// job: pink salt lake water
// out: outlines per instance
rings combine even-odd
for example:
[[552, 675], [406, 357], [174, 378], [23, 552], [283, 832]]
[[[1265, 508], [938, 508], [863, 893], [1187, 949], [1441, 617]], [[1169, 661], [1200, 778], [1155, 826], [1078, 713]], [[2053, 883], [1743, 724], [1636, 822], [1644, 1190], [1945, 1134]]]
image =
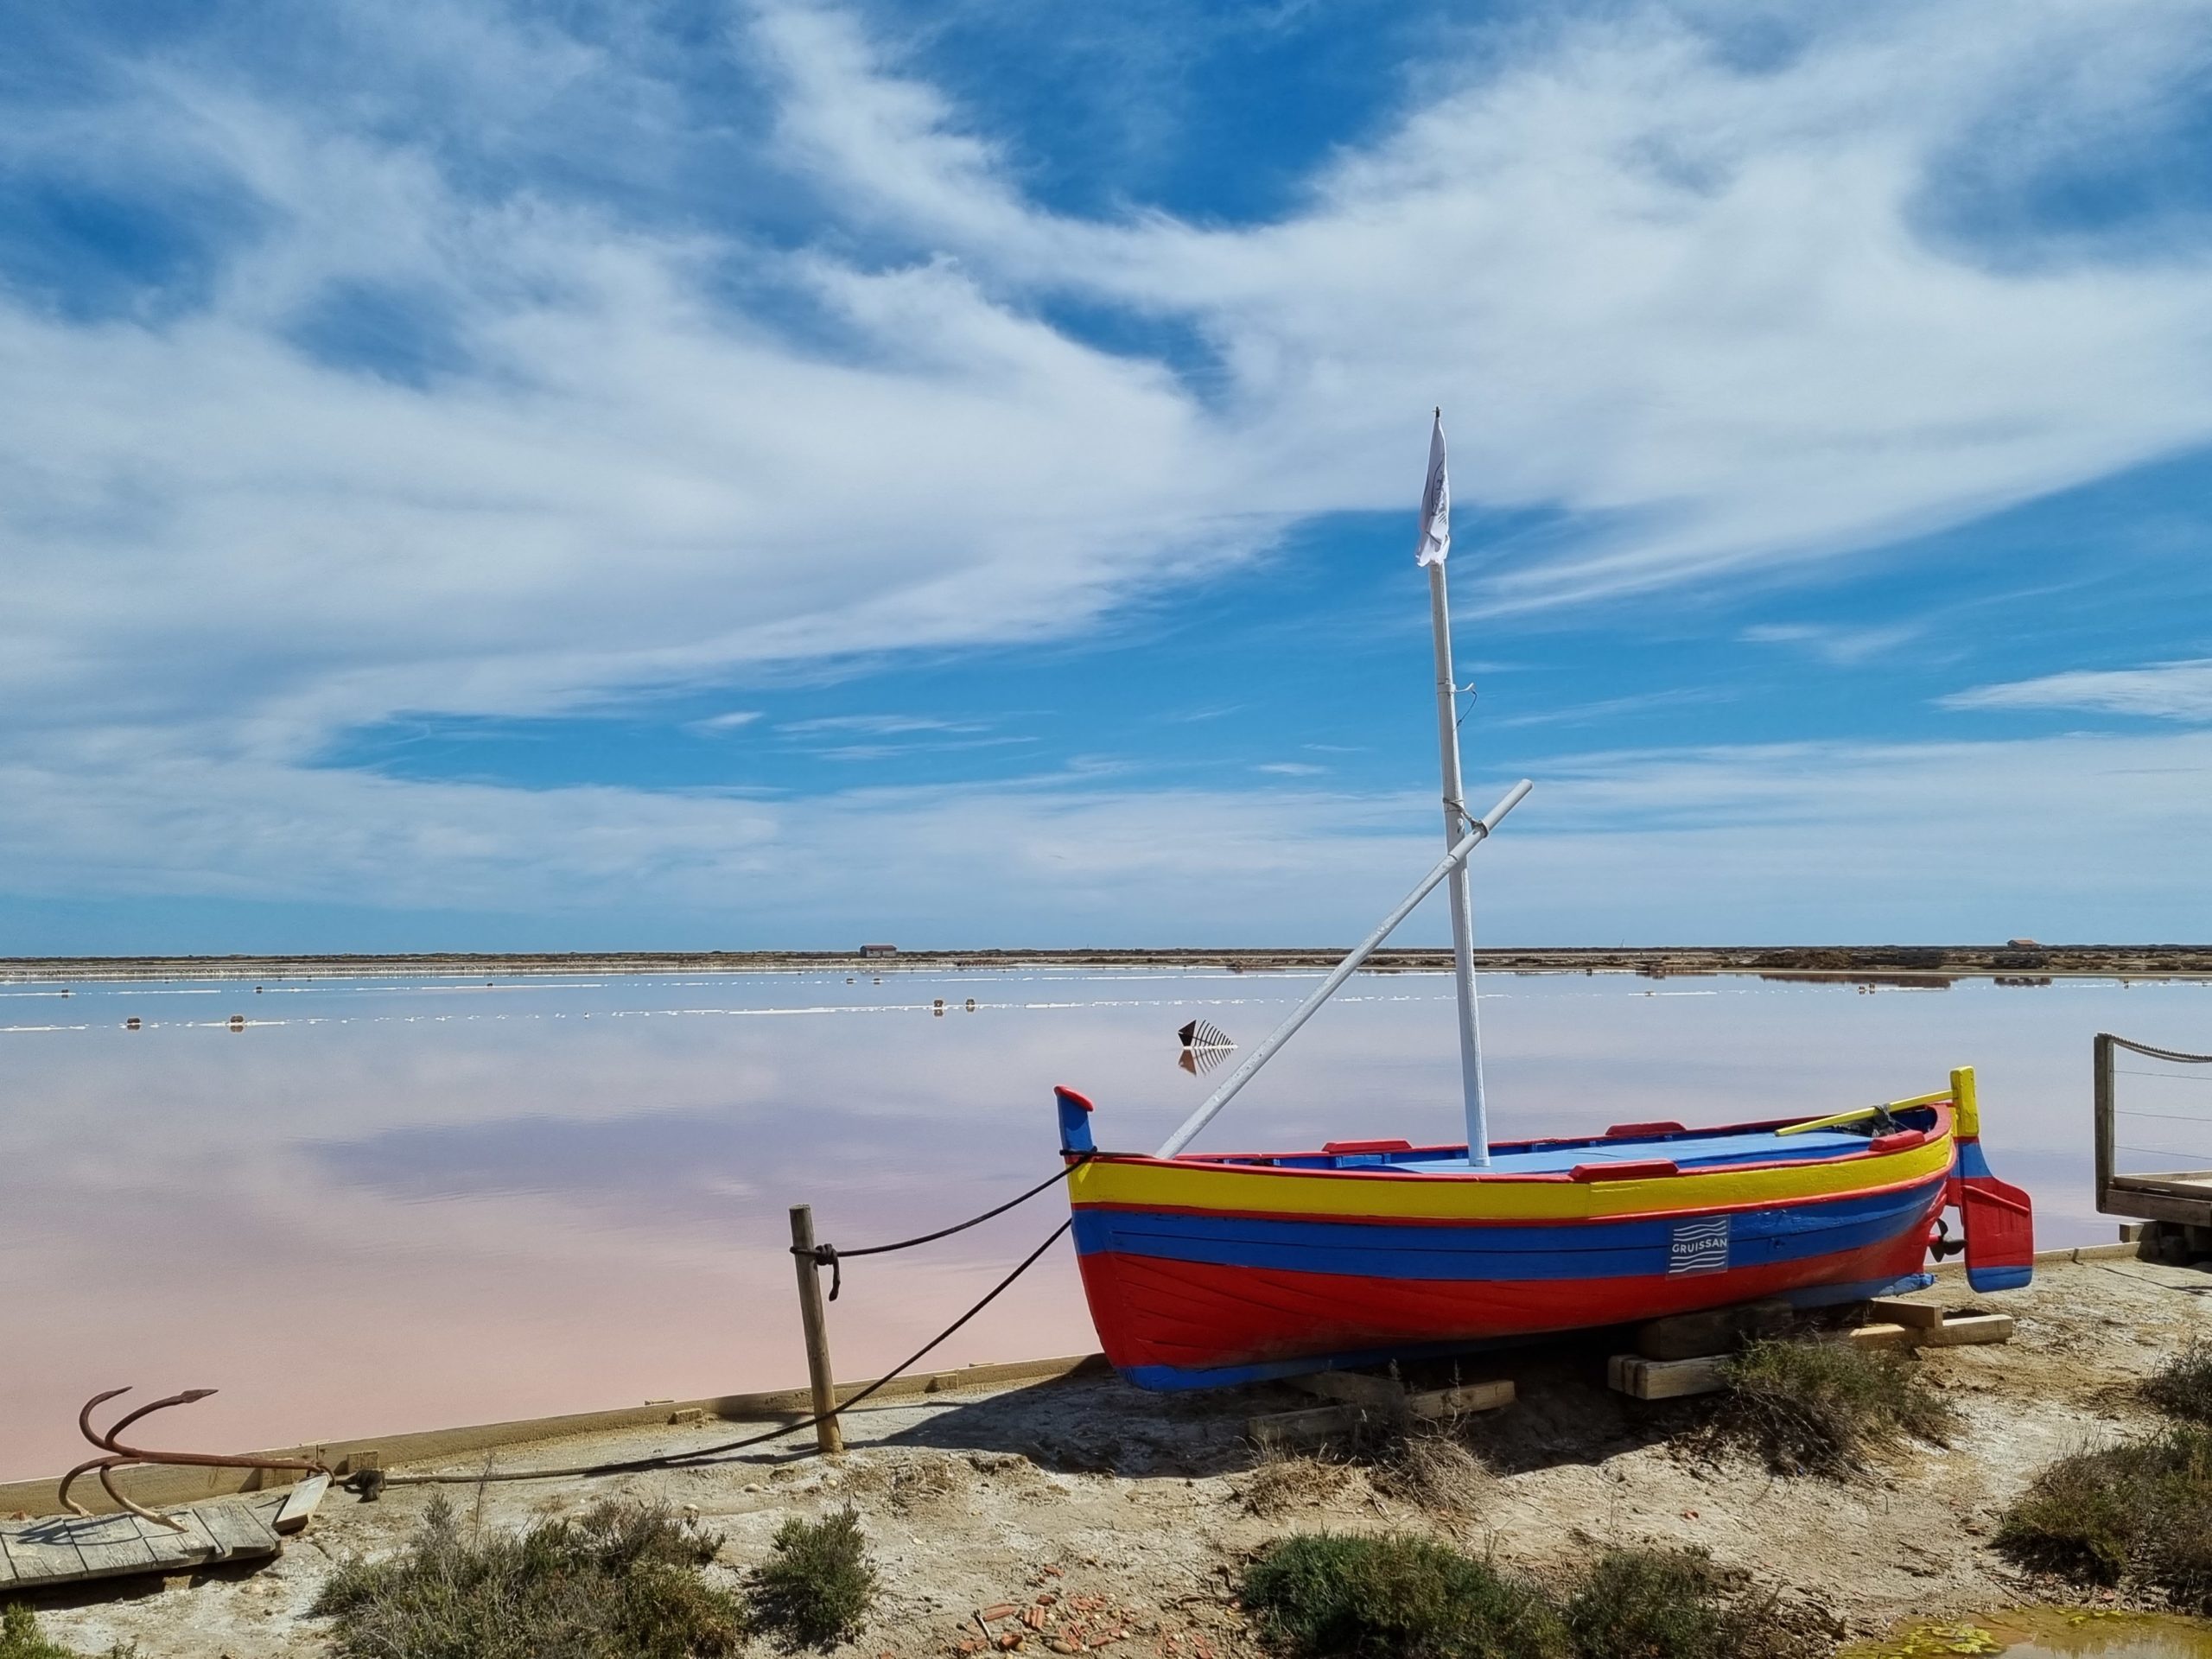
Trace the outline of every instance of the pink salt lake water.
[[[802, 1379], [785, 1208], [811, 1202], [822, 1237], [851, 1247], [906, 1236], [974, 1213], [1048, 1174], [1055, 1162], [1054, 1082], [1091, 1094], [1102, 1145], [1148, 1150], [1218, 1081], [1178, 1070], [1175, 1028], [1202, 1016], [1249, 1046], [1311, 988], [1313, 976], [1070, 972], [562, 979], [139, 983], [0, 985], [0, 1478], [57, 1472], [79, 1457], [73, 1413], [93, 1391], [135, 1383], [139, 1399], [200, 1385], [221, 1394], [171, 1415], [161, 1443], [237, 1449], [791, 1386]], [[2043, 1245], [2110, 1239], [2090, 1198], [2089, 1040], [2101, 1028], [2181, 1049], [2212, 1050], [2212, 985], [2085, 980], [2026, 988], [1968, 981], [1942, 990], [1604, 976], [1487, 977], [1483, 1012], [1497, 1136], [1596, 1131], [1618, 1121], [1675, 1117], [1691, 1123], [1831, 1110], [1941, 1087], [1952, 1064], [1977, 1065], [1995, 1168], [2035, 1192]], [[1360, 976], [1252, 1085], [1199, 1145], [1308, 1147], [1332, 1137], [1459, 1138], [1455, 1023], [1446, 976]], [[1053, 1194], [928, 1250], [852, 1263], [830, 1317], [840, 1376], [866, 1376], [906, 1356], [1058, 1223], [1065, 1202]], [[1082, 1351], [1096, 1346], [1065, 1243], [928, 1363], [939, 1366]], [[2133, 1060], [2122, 1082], [2124, 1167], [2212, 1166], [2212, 1080]]]

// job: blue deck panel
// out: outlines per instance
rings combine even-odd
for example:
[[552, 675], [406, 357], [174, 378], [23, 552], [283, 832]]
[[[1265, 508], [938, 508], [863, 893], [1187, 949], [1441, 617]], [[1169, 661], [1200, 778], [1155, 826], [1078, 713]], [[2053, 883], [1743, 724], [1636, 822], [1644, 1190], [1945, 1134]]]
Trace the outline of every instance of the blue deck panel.
[[[1489, 1169], [1505, 1173], [1560, 1173], [1580, 1165], [1613, 1161], [1635, 1162], [1664, 1158], [1682, 1167], [1840, 1155], [1867, 1150], [1869, 1137], [1841, 1131], [1816, 1131], [1785, 1137], [1768, 1134], [1688, 1137], [1655, 1141], [1639, 1140], [1533, 1147], [1525, 1150], [1494, 1152]], [[1391, 1160], [1389, 1166], [1412, 1173], [1456, 1173], [1469, 1167], [1462, 1156], [1440, 1159]]]

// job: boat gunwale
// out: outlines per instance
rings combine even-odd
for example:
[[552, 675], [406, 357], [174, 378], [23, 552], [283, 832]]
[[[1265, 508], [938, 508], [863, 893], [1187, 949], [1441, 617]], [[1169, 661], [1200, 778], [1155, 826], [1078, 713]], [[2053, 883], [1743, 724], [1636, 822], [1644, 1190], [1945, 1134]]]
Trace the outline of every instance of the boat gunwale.
[[[1249, 1177], [1377, 1180], [1401, 1186], [1408, 1183], [1484, 1185], [1618, 1185], [1633, 1181], [1662, 1181], [1673, 1184], [1707, 1176], [1854, 1166], [1872, 1160], [1910, 1157], [1942, 1141], [1957, 1141], [1951, 1102], [1937, 1101], [1924, 1104], [1936, 1117], [1919, 1144], [1876, 1151], [1871, 1144], [1864, 1150], [1678, 1168], [1674, 1174], [1624, 1173], [1617, 1181], [1575, 1177], [1570, 1170], [1518, 1173], [1471, 1167], [1457, 1170], [1413, 1170], [1374, 1164], [1332, 1168], [1287, 1166], [1274, 1163], [1237, 1160], [1330, 1155], [1321, 1150], [1189, 1154], [1164, 1158], [1149, 1154], [1098, 1151], [1064, 1155], [1089, 1166], [1109, 1165], [1135, 1170], [1172, 1170]], [[1540, 1147], [1664, 1145], [1665, 1141], [1626, 1136], [1614, 1141], [1594, 1136], [1585, 1140], [1546, 1140], [1493, 1144], [1493, 1150]], [[1786, 1118], [1769, 1122], [1675, 1132], [1681, 1139], [1774, 1131], [1805, 1119]], [[1464, 1146], [1408, 1148], [1409, 1154], [1465, 1153]], [[1170, 1206], [1115, 1205], [1120, 1208], [1166, 1208]]]

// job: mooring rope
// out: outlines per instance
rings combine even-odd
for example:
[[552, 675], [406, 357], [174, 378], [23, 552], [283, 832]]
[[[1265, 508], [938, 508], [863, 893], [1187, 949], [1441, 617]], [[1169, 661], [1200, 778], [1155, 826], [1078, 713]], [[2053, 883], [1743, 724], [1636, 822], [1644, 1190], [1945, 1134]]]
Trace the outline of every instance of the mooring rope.
[[[346, 1480], [347, 1487], [368, 1497], [385, 1487], [426, 1484], [461, 1484], [553, 1478], [601, 1477], [690, 1466], [722, 1460], [726, 1456], [812, 1427], [850, 1411], [920, 1362], [1000, 1296], [1072, 1227], [1072, 1217], [1062, 1224], [987, 1294], [904, 1362], [831, 1409], [763, 1433], [688, 1451], [643, 1458], [558, 1468], [476, 1472], [386, 1473], [379, 1470], [361, 1471]], [[854, 1255], [879, 1254], [930, 1243], [1001, 1214], [1051, 1187], [1090, 1159], [1088, 1154], [1072, 1160], [1052, 1178], [1008, 1202], [969, 1220], [915, 1239], [846, 1252]], [[838, 1253], [832, 1250], [829, 1259], [833, 1268]], [[794, 1255], [809, 1254], [794, 1245]]]
[[821, 1242], [810, 1247], [794, 1245], [789, 1248], [795, 1256], [811, 1257], [817, 1267], [827, 1266], [832, 1270], [832, 1281], [827, 1300], [836, 1300], [842, 1287], [841, 1262], [844, 1259], [892, 1253], [932, 1243], [967, 1230], [1007, 1212], [1070, 1177], [1075, 1170], [1089, 1161], [1094, 1154], [1085, 1153], [1067, 1162], [1052, 1176], [1014, 1198], [967, 1220], [916, 1237], [874, 1246], [845, 1249]]
[[2212, 1064], [2212, 1054], [2199, 1054], [2164, 1049], [2133, 1041], [2120, 1036], [2107, 1034], [2111, 1042], [2117, 1046], [2145, 1056], [2178, 1064]]

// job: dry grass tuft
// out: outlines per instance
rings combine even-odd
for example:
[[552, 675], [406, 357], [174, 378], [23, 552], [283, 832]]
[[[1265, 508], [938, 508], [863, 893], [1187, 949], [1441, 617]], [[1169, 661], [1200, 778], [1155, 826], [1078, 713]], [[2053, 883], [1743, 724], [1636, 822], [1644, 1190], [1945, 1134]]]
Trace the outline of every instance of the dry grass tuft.
[[2212, 1426], [2212, 1340], [2202, 1335], [2194, 1337], [2183, 1350], [2152, 1373], [2144, 1382], [2143, 1395], [2153, 1406], [2171, 1417]]
[[1925, 1380], [1916, 1362], [1892, 1351], [1864, 1350], [1846, 1343], [1761, 1339], [1752, 1342], [1726, 1363], [1731, 1394], [1716, 1422], [1721, 1434], [1752, 1444], [1777, 1471], [1841, 1478], [1863, 1467], [1871, 1453], [1897, 1448], [1908, 1436], [1941, 1445], [1957, 1419], [1955, 1407]]
[[1320, 1506], [1340, 1496], [1352, 1482], [1352, 1471], [1343, 1464], [1308, 1455], [1269, 1451], [1254, 1471], [1240, 1496], [1246, 1509], [1256, 1516], [1276, 1517], [1299, 1509]]
[[1486, 1505], [1495, 1486], [1495, 1475], [1487, 1464], [1451, 1428], [1440, 1426], [1417, 1427], [1409, 1431], [1375, 1467], [1374, 1481], [1382, 1491], [1424, 1510], [1448, 1516], [1463, 1516], [1478, 1514]]

